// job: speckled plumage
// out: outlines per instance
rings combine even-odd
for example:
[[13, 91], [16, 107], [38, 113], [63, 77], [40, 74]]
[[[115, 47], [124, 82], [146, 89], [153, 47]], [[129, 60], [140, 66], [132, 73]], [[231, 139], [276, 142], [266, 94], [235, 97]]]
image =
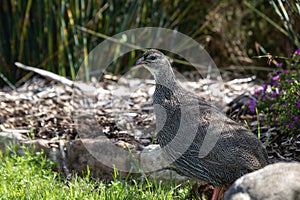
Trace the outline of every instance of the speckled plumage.
[[[174, 165], [179, 172], [192, 178], [205, 181], [217, 186], [226, 184], [232, 182], [244, 174], [261, 168], [267, 165], [267, 155], [263, 146], [256, 136], [241, 125], [228, 118], [212, 105], [204, 101], [194, 94], [182, 88], [176, 79], [168, 59], [160, 51], [153, 49], [149, 49], [137, 62], [137, 64], [143, 64], [154, 76], [156, 83], [156, 88], [153, 97], [153, 103], [161, 106], [166, 112], [166, 117], [165, 122], [157, 135], [157, 139], [161, 147], [165, 147], [175, 138], [176, 134], [180, 127], [180, 121], [182, 113], [182, 106], [187, 113], [195, 111], [195, 109], [199, 109], [199, 115], [194, 123], [198, 123], [195, 137], [189, 145], [186, 151], [180, 156], [175, 156], [177, 150], [171, 147], [165, 149], [168, 159], [172, 160]], [[225, 120], [220, 135], [215, 145], [208, 154], [203, 157], [199, 157], [199, 152], [207, 132], [208, 126], [212, 123], [218, 123], [218, 118]], [[157, 121], [163, 121], [162, 116], [156, 114]], [[184, 133], [186, 137], [191, 137], [190, 132]]]

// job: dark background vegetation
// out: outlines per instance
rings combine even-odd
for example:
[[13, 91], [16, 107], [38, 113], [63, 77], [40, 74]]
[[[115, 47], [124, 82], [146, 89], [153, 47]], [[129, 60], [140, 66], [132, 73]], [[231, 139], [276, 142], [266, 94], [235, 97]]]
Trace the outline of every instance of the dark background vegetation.
[[[299, 42], [300, 22], [299, 16], [300, 10], [298, 1], [264, 1], [248, 0], [240, 1], [236, 0], [204, 1], [193, 0], [155, 1], [142, 0], [138, 1], [127, 0], [123, 1], [78, 0], [52, 1], [14, 0], [2, 0], [0, 6], [0, 87], [10, 84], [18, 86], [31, 77], [32, 73], [21, 70], [14, 66], [14, 62], [18, 61], [27, 65], [39, 67], [56, 73], [74, 79], [77, 71], [83, 60], [91, 50], [107, 37], [134, 28], [152, 26], [177, 30], [191, 37], [204, 46], [219, 68], [227, 71], [234, 75], [241, 76], [246, 73], [258, 74], [264, 70], [267, 65], [267, 59], [251, 59], [255, 56], [270, 54], [281, 56], [289, 56], [295, 49], [300, 48]], [[127, 58], [119, 59], [114, 65], [113, 73], [119, 74], [125, 72], [128, 66], [132, 66], [138, 56], [132, 52]]]

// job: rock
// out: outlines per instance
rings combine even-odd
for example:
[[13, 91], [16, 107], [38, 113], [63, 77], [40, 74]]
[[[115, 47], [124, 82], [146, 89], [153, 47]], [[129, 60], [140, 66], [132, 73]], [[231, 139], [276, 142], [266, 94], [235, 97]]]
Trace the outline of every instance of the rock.
[[0, 150], [4, 153], [6, 152], [6, 148], [10, 146], [11, 145], [16, 145], [17, 149], [17, 153], [20, 155], [24, 155], [24, 150], [23, 146], [25, 146], [29, 149], [35, 152], [39, 152], [43, 150], [47, 157], [54, 162], [58, 164], [56, 165], [58, 169], [62, 169], [61, 162], [62, 164], [62, 159], [60, 151], [56, 148], [51, 148], [51, 144], [50, 144], [49, 140], [41, 139], [31, 139], [20, 133], [14, 132], [0, 132]]
[[173, 181], [176, 183], [182, 183], [189, 179], [188, 178], [177, 173], [177, 172], [171, 169], [175, 168], [167, 162], [165, 156], [163, 155], [164, 151], [162, 151], [160, 146], [158, 145], [150, 145], [146, 147], [145, 147], [140, 156], [141, 169], [151, 178], [164, 182]]
[[149, 145], [144, 148], [140, 156], [140, 161], [142, 170], [146, 173], [148, 172], [160, 170], [165, 166], [169, 165], [167, 164], [169, 163], [165, 162], [165, 158], [163, 157], [161, 149], [159, 145]]
[[110, 180], [113, 174], [113, 168], [109, 167], [105, 165], [94, 157], [92, 156], [90, 152], [86, 149], [85, 144], [89, 144], [89, 146], [93, 146], [93, 143], [96, 147], [98, 143], [94, 143], [92, 139], [90, 140], [82, 140], [78, 139], [67, 143], [67, 158], [70, 168], [80, 174], [85, 173], [88, 168], [92, 177], [106, 180]]
[[152, 177], [155, 181], [156, 180], [168, 183], [168, 182], [172, 182], [176, 184], [184, 183], [185, 181], [189, 180], [189, 178], [185, 176], [179, 174], [175, 171], [171, 169], [161, 169], [163, 170], [152, 172], [149, 176], [151, 180]]
[[[41, 139], [33, 140], [20, 133], [12, 133], [0, 132], [0, 150], [4, 153], [7, 146], [13, 144], [18, 146], [17, 153], [23, 156], [24, 150], [21, 145], [24, 145], [36, 152], [43, 150], [49, 159], [57, 163], [57, 168], [62, 171], [64, 159], [68, 162], [70, 169], [80, 174], [85, 173], [87, 169], [89, 169], [91, 176], [98, 179], [107, 180], [112, 180], [114, 172], [114, 166], [119, 166], [123, 167], [123, 170], [118, 169], [118, 178], [125, 178], [132, 167], [135, 167], [135, 172], [139, 171], [138, 166], [142, 173], [150, 178], [154, 178], [160, 181], [169, 181], [171, 180], [177, 183], [184, 182], [187, 178], [178, 174], [170, 168], [169, 164], [163, 156], [159, 145], [150, 145], [143, 148], [136, 152], [132, 152], [132, 155], [125, 153], [128, 145], [124, 141], [119, 141], [117, 146], [114, 144], [104, 136], [90, 139], [78, 139], [66, 142], [66, 157], [63, 158], [60, 148], [50, 148], [54, 145], [50, 141]], [[134, 178], [136, 174], [133, 173], [129, 175]], [[140, 163], [140, 166], [139, 166], [135, 163]]]
[[225, 196], [225, 200], [248, 200], [253, 199], [262, 200], [260, 199], [269, 200], [295, 200], [300, 199], [300, 163], [275, 163], [277, 164], [272, 164], [254, 172], [247, 174], [236, 180], [232, 186], [226, 191]]

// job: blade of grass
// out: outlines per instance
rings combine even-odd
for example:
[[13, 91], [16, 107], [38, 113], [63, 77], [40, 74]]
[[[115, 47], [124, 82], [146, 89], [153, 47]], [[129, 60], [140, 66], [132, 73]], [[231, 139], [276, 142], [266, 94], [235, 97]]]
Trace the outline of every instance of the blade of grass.
[[104, 39], [118, 44], [122, 44], [128, 47], [136, 49], [141, 49], [146, 51], [147, 50], [142, 48], [142, 47], [135, 45], [127, 43], [123, 43], [123, 42], [110, 37], [111, 36], [108, 36], [104, 34], [97, 32], [94, 31], [85, 27], [79, 26], [77, 26], [77, 29], [83, 32], [89, 33], [90, 34]]
[[11, 89], [16, 90], [16, 87], [3, 75], [0, 71], [0, 77]]
[[261, 131], [260, 122], [258, 110], [256, 107], [255, 110], [257, 119], [258, 133], [258, 139], [260, 139], [261, 135]]
[[281, 27], [274, 21], [263, 13], [254, 7], [249, 3], [247, 1], [243, 1], [243, 2], [248, 8], [252, 10], [268, 22], [282, 33], [287, 36], [289, 36], [288, 32], [286, 31]]
[[286, 30], [287, 30], [288, 36], [295, 44], [297, 46], [299, 46], [299, 42], [297, 37], [297, 33], [295, 33], [291, 22], [288, 14], [284, 6], [282, 1], [281, 0], [277, 0], [279, 6], [277, 6], [277, 5], [274, 1], [270, 1], [270, 3], [273, 7], [278, 16], [280, 17]]
[[25, 15], [22, 27], [22, 30], [20, 38], [20, 44], [18, 60], [21, 60], [23, 56], [24, 50], [24, 44], [27, 31], [27, 27], [29, 22], [30, 11], [32, 3], [32, 0], [28, 0], [26, 8]]
[[[82, 37], [83, 45], [83, 53], [84, 51], [83, 58], [84, 56], [85, 75], [86, 81], [90, 81], [90, 75], [87, 60], [88, 62], [88, 49], [87, 38], [87, 34], [85, 33], [83, 33], [83, 39]], [[82, 0], [80, 1], [81, 5], [81, 20], [82, 18], [81, 24], [85, 24], [85, 21], [83, 21], [85, 18], [85, 11], [84, 13], [85, 8], [85, 4], [84, 0]]]

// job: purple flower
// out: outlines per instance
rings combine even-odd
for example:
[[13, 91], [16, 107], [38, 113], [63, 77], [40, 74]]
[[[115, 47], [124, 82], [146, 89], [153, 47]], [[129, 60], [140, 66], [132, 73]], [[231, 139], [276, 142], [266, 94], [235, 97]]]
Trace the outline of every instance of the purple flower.
[[288, 125], [289, 129], [293, 129], [295, 125], [294, 124], [293, 122], [291, 125], [290, 123], [289, 127]]
[[267, 84], [263, 84], [262, 87], [263, 87], [263, 91], [266, 91], [268, 86]]
[[289, 70], [285, 70], [284, 69], [280, 70], [281, 73], [285, 73]]
[[271, 105], [269, 109], [271, 110], [269, 111], [272, 111], [274, 107], [274, 105]]
[[278, 117], [277, 114], [274, 114], [274, 121], [278, 122], [276, 121], [278, 121]]
[[288, 79], [287, 82], [292, 83], [295, 81], [291, 79]]
[[300, 55], [300, 49], [298, 49], [294, 52], [299, 55]]
[[294, 122], [298, 122], [299, 118], [298, 117], [294, 117], [294, 121], [293, 119]]
[[274, 98], [276, 96], [275, 92], [271, 91], [271, 98]]
[[267, 95], [263, 95], [262, 100], [265, 101], [267, 97], [265, 96]]
[[280, 94], [280, 89], [279, 88], [275, 88], [275, 91], [277, 95]]
[[274, 76], [270, 79], [273, 80], [277, 80], [281, 77], [278, 75]]
[[258, 89], [254, 91], [254, 95], [257, 95], [263, 92], [263, 90], [262, 89]]
[[299, 109], [300, 109], [300, 102], [297, 102], [296, 104]]
[[251, 113], [254, 114], [255, 112], [255, 107], [257, 102], [258, 101], [254, 99], [254, 100], [249, 99], [248, 101], [249, 105], [248, 107], [249, 107]]
[[263, 114], [259, 113], [258, 116], [259, 120], [263, 120], [265, 117]]
[[277, 63], [277, 67], [282, 67], [283, 65], [283, 63], [281, 62], [279, 63]]

